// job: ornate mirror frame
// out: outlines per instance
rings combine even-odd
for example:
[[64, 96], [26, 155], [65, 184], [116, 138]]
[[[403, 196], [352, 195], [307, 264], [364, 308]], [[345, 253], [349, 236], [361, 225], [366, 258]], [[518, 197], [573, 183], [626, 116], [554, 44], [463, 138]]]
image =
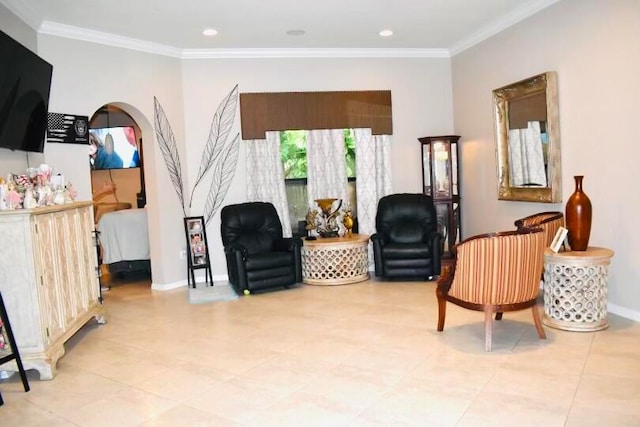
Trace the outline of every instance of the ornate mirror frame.
[[[495, 130], [497, 150], [498, 184], [498, 200], [504, 200], [555, 203], [562, 201], [561, 190], [561, 157], [558, 108], [557, 76], [555, 72], [546, 72], [492, 91], [495, 116]], [[546, 106], [546, 132], [548, 140], [546, 159], [546, 169], [547, 187], [535, 186], [528, 187], [512, 185], [509, 164], [509, 129], [510, 105], [515, 101], [523, 100], [543, 93]]]

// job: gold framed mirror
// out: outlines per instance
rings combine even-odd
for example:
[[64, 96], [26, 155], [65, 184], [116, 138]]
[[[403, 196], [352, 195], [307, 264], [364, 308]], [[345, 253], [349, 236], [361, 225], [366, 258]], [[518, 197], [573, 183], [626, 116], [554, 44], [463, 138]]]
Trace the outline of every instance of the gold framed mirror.
[[557, 76], [555, 72], [546, 72], [494, 90], [493, 95], [497, 152], [498, 182], [498, 200], [507, 200], [555, 203], [562, 201], [561, 190], [561, 157], [558, 110]]

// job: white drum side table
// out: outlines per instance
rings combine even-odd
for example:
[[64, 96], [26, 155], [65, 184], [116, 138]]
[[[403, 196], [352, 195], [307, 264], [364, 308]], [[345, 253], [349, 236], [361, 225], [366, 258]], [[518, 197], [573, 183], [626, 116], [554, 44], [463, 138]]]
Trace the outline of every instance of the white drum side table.
[[559, 329], [571, 331], [596, 331], [608, 328], [607, 311], [608, 268], [614, 252], [608, 248], [590, 247], [585, 251], [571, 251], [555, 253], [547, 248], [544, 254], [544, 310], [543, 323], [548, 326]]
[[362, 234], [354, 234], [350, 237], [317, 238], [317, 240], [303, 240], [302, 255], [302, 265], [303, 283], [313, 285], [344, 285], [363, 281], [369, 279], [368, 266], [368, 246], [369, 236]]

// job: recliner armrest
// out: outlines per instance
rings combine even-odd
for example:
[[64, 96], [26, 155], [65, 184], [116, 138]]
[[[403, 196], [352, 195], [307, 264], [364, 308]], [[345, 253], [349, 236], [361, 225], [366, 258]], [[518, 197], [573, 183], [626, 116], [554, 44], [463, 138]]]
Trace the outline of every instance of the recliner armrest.
[[292, 237], [288, 238], [283, 238], [274, 242], [274, 250], [279, 251], [291, 251], [298, 250], [303, 246], [302, 240], [298, 237]]
[[235, 243], [224, 247], [224, 252], [227, 254], [232, 255], [237, 253], [239, 251], [242, 256], [242, 258], [247, 258], [245, 257], [249, 254], [247, 250], [244, 246], [240, 244]]
[[438, 232], [432, 232], [427, 234], [426, 239], [427, 239], [427, 243], [431, 245], [433, 255], [432, 259], [434, 260], [434, 271], [435, 275], [440, 275], [441, 271], [442, 244], [444, 236]]
[[434, 231], [431, 232], [428, 232], [424, 237], [424, 242], [430, 244], [434, 244], [442, 242], [443, 236], [441, 233]]
[[376, 233], [370, 236], [370, 240], [375, 244], [377, 244], [381, 246], [383, 246], [386, 244], [386, 240], [385, 240], [383, 235], [379, 233]]
[[375, 273], [376, 277], [380, 277], [384, 275], [383, 268], [382, 248], [386, 242], [381, 233], [376, 233], [370, 236], [370, 241], [371, 239], [373, 247], [374, 261]]

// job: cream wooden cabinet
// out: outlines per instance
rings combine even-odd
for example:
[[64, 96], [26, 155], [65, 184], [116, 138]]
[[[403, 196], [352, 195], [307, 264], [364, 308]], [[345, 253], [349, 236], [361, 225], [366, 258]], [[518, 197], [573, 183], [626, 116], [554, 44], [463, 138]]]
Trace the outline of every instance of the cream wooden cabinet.
[[[0, 211], [0, 287], [25, 369], [37, 369], [41, 379], [52, 379], [55, 375], [57, 361], [65, 352], [64, 343], [92, 317], [104, 324], [103, 307], [99, 300], [100, 292], [96, 270], [97, 262], [93, 239], [92, 202], [77, 202], [30, 210]], [[18, 370], [14, 363], [8, 363], [0, 368], [7, 370]]]

